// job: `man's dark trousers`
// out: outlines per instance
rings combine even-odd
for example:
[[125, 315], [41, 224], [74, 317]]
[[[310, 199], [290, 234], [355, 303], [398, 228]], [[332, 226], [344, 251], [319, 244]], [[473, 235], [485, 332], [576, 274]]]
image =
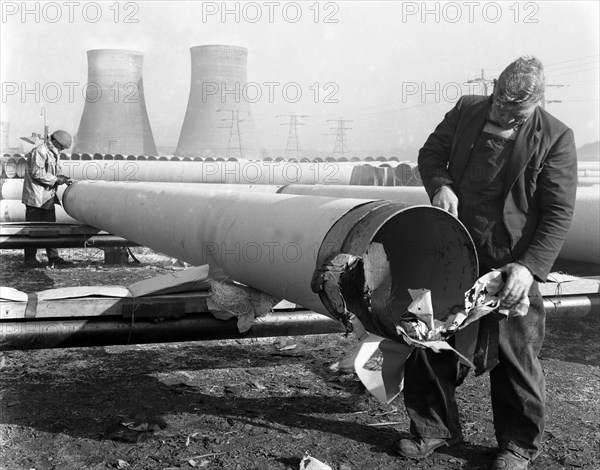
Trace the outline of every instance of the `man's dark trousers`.
[[[491, 314], [481, 319], [481, 328], [487, 328], [495, 321], [499, 332], [498, 353], [499, 362], [490, 372], [491, 397], [496, 437], [500, 449], [509, 449], [529, 459], [535, 458], [539, 452], [544, 426], [545, 385], [542, 367], [538, 357], [544, 339], [545, 317], [543, 301], [536, 282], [529, 292], [530, 307], [527, 316], [498, 319], [498, 314]], [[458, 369], [457, 356], [451, 352], [435, 353], [429, 350], [415, 349], [406, 363], [404, 392], [406, 408], [411, 420], [411, 433], [420, 437], [435, 438], [448, 438], [461, 436], [455, 392]]]
[[[26, 209], [25, 220], [28, 222], [56, 222], [56, 217], [54, 207], [47, 209], [30, 206], [26, 205]], [[24, 251], [25, 262], [36, 260], [37, 248], [25, 248]], [[46, 248], [48, 260], [55, 259], [59, 257], [57, 248]]]

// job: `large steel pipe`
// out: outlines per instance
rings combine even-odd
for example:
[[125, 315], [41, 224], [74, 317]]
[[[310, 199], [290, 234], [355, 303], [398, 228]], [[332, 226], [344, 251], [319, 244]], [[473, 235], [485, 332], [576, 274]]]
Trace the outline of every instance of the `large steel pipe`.
[[[408, 288], [431, 288], [435, 310], [442, 315], [463, 298], [464, 292], [471, 287], [477, 276], [477, 261], [472, 241], [461, 223], [441, 209], [382, 201], [243, 192], [203, 191], [141, 183], [135, 184], [81, 181], [70, 186], [64, 193], [63, 204], [68, 214], [82, 222], [195, 265], [208, 264], [221, 268], [230, 278], [279, 298], [285, 299], [322, 314], [338, 317], [334, 308], [310, 285], [314, 275], [337, 253], [362, 257], [374, 242], [386, 252], [388, 260], [379, 260], [382, 270], [388, 270], [395, 310], [384, 315], [400, 316], [410, 301]], [[382, 333], [396, 337], [395, 330]]]
[[575, 206], [575, 210], [572, 223], [566, 240], [561, 250], [559, 257], [565, 259], [595, 263], [600, 265], [600, 193], [597, 186], [595, 187], [578, 187]]

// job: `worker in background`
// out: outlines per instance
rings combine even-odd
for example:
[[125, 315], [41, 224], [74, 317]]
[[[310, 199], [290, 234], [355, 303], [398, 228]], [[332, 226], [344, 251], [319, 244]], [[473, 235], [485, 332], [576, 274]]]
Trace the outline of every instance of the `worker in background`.
[[[513, 308], [528, 297], [531, 306], [525, 316], [502, 318], [496, 311], [480, 320], [474, 359], [476, 376], [490, 370], [491, 399], [498, 450], [491, 470], [525, 470], [539, 452], [545, 423], [545, 382], [538, 355], [542, 346], [545, 328], [545, 311], [537, 283], [545, 281], [567, 235], [574, 210], [577, 182], [576, 150], [573, 131], [539, 106], [544, 98], [544, 74], [541, 62], [534, 57], [521, 57], [509, 65], [500, 75], [492, 96], [462, 96], [429, 137], [419, 153], [418, 164], [423, 183], [433, 205], [444, 209], [462, 221], [472, 237], [478, 252], [480, 275], [497, 268], [505, 275], [505, 283], [500, 296], [503, 308]], [[397, 448], [402, 456], [422, 459], [439, 447], [456, 444], [463, 441], [454, 389], [460, 378], [457, 356], [451, 352], [436, 353], [425, 349], [416, 349], [406, 362], [404, 398], [411, 424], [411, 439], [402, 439]]]
[[[72, 143], [72, 137], [66, 132], [58, 129], [40, 145], [34, 148], [27, 156], [27, 170], [24, 177], [22, 200], [26, 207], [25, 220], [29, 222], [56, 222], [55, 205], [60, 203], [56, 194], [58, 186], [70, 182], [66, 176], [57, 174], [58, 160], [60, 152], [70, 147]], [[74, 264], [60, 257], [57, 250], [53, 248], [46, 248], [49, 267], [68, 266]], [[37, 260], [37, 248], [24, 248], [24, 262], [27, 267], [41, 267], [45, 265]]]

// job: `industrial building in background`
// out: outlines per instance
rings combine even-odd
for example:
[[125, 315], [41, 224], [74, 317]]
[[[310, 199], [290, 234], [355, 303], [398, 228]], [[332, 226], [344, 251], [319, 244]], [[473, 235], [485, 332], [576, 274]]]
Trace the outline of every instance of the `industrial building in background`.
[[111, 49], [88, 50], [88, 80], [86, 84], [86, 100], [77, 135], [77, 141], [73, 151], [77, 153], [94, 153], [134, 155], [158, 155], [151, 129], [145, 102], [143, 82], [143, 54], [135, 51]]
[[[210, 157], [222, 157], [229, 156], [245, 158], [254, 158], [258, 157], [254, 123], [249, 100], [245, 98], [247, 81], [247, 62], [248, 50], [242, 47], [223, 45], [205, 45], [191, 47], [191, 79], [189, 100], [175, 155], [179, 156]], [[224, 121], [229, 121], [229, 126], [223, 125]]]

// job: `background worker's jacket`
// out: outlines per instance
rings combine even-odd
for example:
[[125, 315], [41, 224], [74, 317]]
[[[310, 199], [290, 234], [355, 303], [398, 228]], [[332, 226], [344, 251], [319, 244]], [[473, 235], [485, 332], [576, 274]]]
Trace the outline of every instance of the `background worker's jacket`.
[[26, 205], [39, 208], [52, 209], [55, 203], [60, 203], [56, 197], [57, 167], [59, 152], [50, 142], [45, 142], [34, 148], [27, 156], [27, 170], [25, 174], [24, 179], [22, 198], [22, 202]]
[[[528, 267], [538, 281], [545, 281], [564, 242], [570, 226], [574, 210], [577, 182], [577, 160], [573, 131], [539, 106], [519, 129], [511, 154], [507, 162], [503, 194], [502, 219], [510, 238], [513, 261], [517, 261]], [[458, 194], [460, 183], [469, 165], [470, 155], [485, 124], [493, 97], [481, 96], [463, 96], [430, 136], [419, 153], [418, 161], [421, 178], [431, 200], [441, 186], [448, 185]]]

